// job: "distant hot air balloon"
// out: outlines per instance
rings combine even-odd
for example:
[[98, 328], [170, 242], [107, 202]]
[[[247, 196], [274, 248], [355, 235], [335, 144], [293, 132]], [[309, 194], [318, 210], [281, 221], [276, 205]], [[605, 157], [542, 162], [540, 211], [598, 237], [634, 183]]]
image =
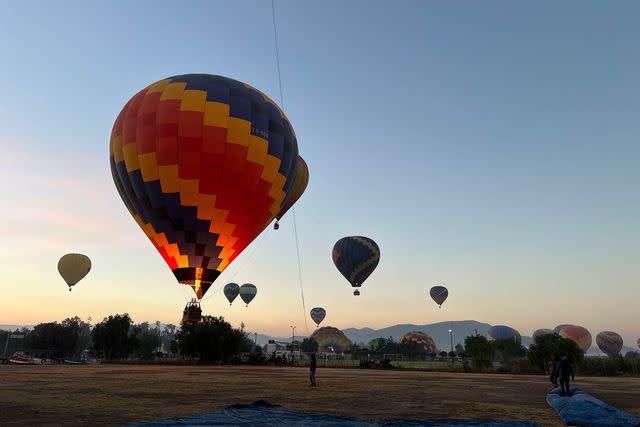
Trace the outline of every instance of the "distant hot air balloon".
[[[333, 248], [332, 254], [333, 262], [342, 275], [348, 280], [352, 287], [360, 287], [378, 265], [380, 257], [380, 250], [376, 242], [369, 238], [361, 236], [349, 236], [341, 239], [336, 242]], [[360, 295], [359, 291], [356, 288], [353, 295]]]
[[58, 262], [58, 271], [69, 287], [69, 291], [71, 291], [73, 286], [76, 284], [88, 274], [91, 268], [91, 262], [87, 255], [71, 253], [62, 256]]
[[161, 255], [179, 282], [192, 287], [200, 300], [212, 284], [227, 267], [272, 221], [285, 205], [296, 178], [298, 149], [295, 133], [283, 111], [266, 95], [249, 85], [226, 77], [203, 74], [190, 74], [166, 78], [150, 85], [134, 96], [121, 111], [113, 127], [110, 143], [110, 164], [115, 185], [126, 207]]
[[637, 344], [640, 349], [640, 338], [638, 338], [637, 343]]
[[405, 334], [400, 340], [400, 344], [406, 345], [407, 344], [415, 344], [422, 353], [429, 354], [434, 354], [437, 352], [437, 348], [433, 339], [428, 335], [420, 331], [412, 331]]
[[577, 347], [581, 348], [585, 354], [590, 347], [592, 343], [592, 337], [588, 330], [583, 327], [575, 325], [567, 325], [562, 328], [559, 333], [561, 337], [573, 340], [579, 346]]
[[257, 293], [257, 287], [252, 284], [244, 284], [240, 287], [239, 292], [241, 299], [246, 303], [246, 307], [253, 300]]
[[441, 309], [441, 305], [444, 303], [448, 296], [448, 291], [446, 287], [442, 286], [435, 286], [430, 289], [430, 295], [431, 297], [439, 306]]
[[300, 198], [306, 189], [309, 179], [309, 173], [307, 164], [301, 156], [298, 155], [296, 167], [296, 177], [289, 195], [282, 208], [276, 216], [276, 221], [274, 225], [274, 229], [279, 229], [279, 221], [286, 213]]
[[223, 292], [226, 298], [227, 298], [231, 305], [235, 298], [239, 295], [240, 289], [239, 285], [235, 283], [229, 283], [224, 287]]
[[623, 341], [622, 337], [618, 334], [614, 332], [610, 331], [604, 331], [596, 334], [596, 342], [601, 351], [611, 357], [618, 355], [623, 346]]
[[326, 326], [318, 329], [311, 335], [310, 339], [316, 343], [318, 347], [318, 351], [329, 351], [340, 352], [349, 351], [351, 344], [349, 340], [342, 331], [334, 327]]
[[491, 327], [488, 332], [489, 340], [513, 340], [520, 344], [521, 341], [521, 336], [518, 331], [508, 326], [502, 325], [497, 325]]
[[553, 332], [559, 334], [560, 330], [567, 326], [574, 326], [570, 324], [563, 324], [556, 326], [553, 330]]
[[538, 340], [536, 339], [545, 335], [553, 334], [554, 333], [553, 330], [544, 328], [542, 328], [535, 331], [534, 330], [532, 337], [534, 341]]
[[316, 324], [318, 326], [324, 319], [326, 315], [326, 310], [323, 308], [319, 307], [315, 307], [310, 311], [310, 315], [312, 319]]

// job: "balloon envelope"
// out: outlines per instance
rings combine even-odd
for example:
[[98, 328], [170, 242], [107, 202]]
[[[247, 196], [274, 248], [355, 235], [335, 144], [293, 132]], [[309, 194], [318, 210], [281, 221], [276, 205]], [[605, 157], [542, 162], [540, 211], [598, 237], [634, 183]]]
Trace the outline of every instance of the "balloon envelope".
[[444, 303], [448, 296], [448, 291], [446, 287], [442, 286], [435, 286], [430, 289], [430, 295], [433, 300], [440, 306]]
[[489, 328], [488, 335], [491, 340], [513, 340], [520, 344], [521, 341], [521, 336], [518, 331], [508, 326], [502, 325], [496, 325]]
[[559, 333], [561, 337], [573, 340], [579, 346], [577, 347], [581, 348], [585, 354], [590, 347], [592, 343], [592, 337], [588, 330], [583, 327], [575, 325], [567, 325], [562, 328]]
[[400, 344], [409, 344], [413, 343], [418, 347], [420, 351], [426, 354], [434, 354], [437, 352], [437, 348], [432, 338], [426, 334], [420, 331], [412, 331], [405, 334], [400, 340]]
[[334, 327], [326, 326], [327, 327], [322, 327], [313, 332], [310, 339], [317, 343], [318, 347], [318, 351], [326, 351], [343, 352], [350, 349], [351, 343], [341, 330]]
[[574, 326], [570, 324], [562, 324], [557, 326], [553, 329], [554, 334], [555, 333], [559, 333], [564, 327], [569, 326]]
[[269, 224], [284, 205], [295, 181], [298, 150], [295, 133], [287, 117], [271, 99], [250, 85], [226, 77], [203, 74], [189, 74], [166, 78], [150, 85], [134, 96], [125, 106], [116, 119], [110, 139], [110, 164], [115, 185], [126, 207], [173, 272], [178, 282], [192, 287], [200, 299], [221, 273]]
[[286, 213], [300, 198], [306, 189], [309, 179], [309, 172], [307, 164], [301, 156], [298, 155], [296, 167], [296, 177], [289, 195], [282, 208], [275, 217], [279, 221]]
[[537, 338], [546, 335], [554, 333], [553, 330], [544, 328], [542, 328], [535, 331], [534, 330], [532, 337], [535, 342]]
[[375, 269], [379, 263], [380, 255], [380, 250], [377, 244], [372, 239], [361, 236], [349, 236], [341, 239], [336, 242], [332, 251], [332, 258], [335, 265], [340, 272], [349, 282], [354, 287], [360, 287]]
[[62, 256], [58, 262], [58, 270], [60, 274], [70, 288], [76, 284], [88, 274], [91, 268], [91, 262], [87, 255], [71, 253]]
[[610, 331], [604, 331], [596, 334], [596, 342], [601, 351], [611, 357], [617, 355], [623, 347], [623, 341], [622, 337], [618, 334], [614, 332]]
[[238, 284], [234, 283], [229, 283], [224, 287], [223, 291], [225, 296], [231, 304], [239, 294], [240, 290], [240, 286]]
[[253, 300], [257, 293], [257, 287], [252, 284], [244, 284], [240, 287], [239, 292], [239, 294], [241, 298], [246, 304], [247, 305]]
[[310, 315], [313, 321], [318, 325], [323, 321], [326, 315], [326, 310], [323, 308], [319, 307], [315, 307], [310, 311]]

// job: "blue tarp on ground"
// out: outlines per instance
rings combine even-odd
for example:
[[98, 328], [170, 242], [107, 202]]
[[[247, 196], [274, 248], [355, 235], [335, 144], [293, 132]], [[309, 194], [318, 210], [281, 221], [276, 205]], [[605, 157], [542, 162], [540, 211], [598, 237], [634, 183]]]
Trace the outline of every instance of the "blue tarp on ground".
[[560, 388], [556, 388], [547, 395], [547, 402], [558, 414], [564, 422], [568, 425], [591, 427], [621, 427], [640, 426], [640, 418], [609, 405], [577, 388], [572, 388], [570, 396], [560, 396]]
[[164, 420], [135, 424], [142, 427], [157, 426], [235, 426], [239, 425], [264, 426], [272, 426], [276, 425], [321, 427], [344, 426], [350, 427], [363, 426], [416, 427], [431, 426], [453, 427], [462, 426], [513, 427], [532, 427], [538, 425], [534, 423], [519, 421], [489, 420], [369, 420], [347, 417], [335, 416], [289, 411], [263, 401], [259, 401], [248, 405], [233, 405], [222, 410]]

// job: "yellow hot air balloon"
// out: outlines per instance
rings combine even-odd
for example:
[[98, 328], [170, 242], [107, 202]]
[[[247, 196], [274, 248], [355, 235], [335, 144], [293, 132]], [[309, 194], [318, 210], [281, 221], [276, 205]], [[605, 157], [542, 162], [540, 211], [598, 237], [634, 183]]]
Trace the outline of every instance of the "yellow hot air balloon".
[[71, 253], [61, 257], [58, 263], [58, 271], [69, 287], [69, 291], [71, 291], [73, 286], [85, 277], [89, 272], [91, 268], [91, 261], [87, 255]]

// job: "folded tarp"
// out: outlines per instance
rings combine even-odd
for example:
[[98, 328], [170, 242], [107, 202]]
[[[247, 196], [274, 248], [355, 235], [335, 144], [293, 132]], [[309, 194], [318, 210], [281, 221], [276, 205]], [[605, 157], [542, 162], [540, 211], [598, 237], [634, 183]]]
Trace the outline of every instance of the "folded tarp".
[[561, 388], [556, 388], [548, 394], [546, 399], [548, 404], [553, 408], [567, 425], [591, 427], [619, 427], [640, 426], [640, 418], [609, 405], [577, 388], [572, 388], [569, 396], [560, 396]]
[[345, 417], [289, 411], [265, 401], [260, 401], [245, 405], [233, 405], [222, 410], [198, 414], [190, 416], [142, 423], [133, 425], [146, 427], [153, 426], [235, 426], [239, 425], [254, 426], [270, 426], [279, 425], [293, 426], [330, 427], [345, 426], [349, 427], [364, 426], [414, 427], [431, 426], [453, 427], [464, 426], [513, 427], [532, 427], [538, 424], [522, 421], [483, 420], [369, 420]]

